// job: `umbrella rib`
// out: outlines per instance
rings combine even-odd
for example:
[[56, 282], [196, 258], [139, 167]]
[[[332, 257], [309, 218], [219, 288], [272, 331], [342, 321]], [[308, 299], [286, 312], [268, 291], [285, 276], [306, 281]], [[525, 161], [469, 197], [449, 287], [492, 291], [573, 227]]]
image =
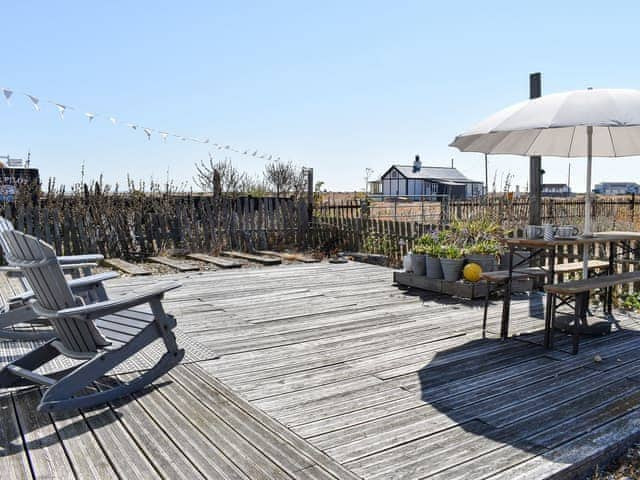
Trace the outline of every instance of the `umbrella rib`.
[[570, 158], [571, 154], [571, 152], [575, 135], [576, 127], [574, 126], [572, 130], [572, 133], [568, 151], [567, 153], [567, 157]]
[[611, 127], [607, 127], [607, 128], [611, 142], [613, 152], [613, 156], [616, 157], [617, 157], [614, 141], [612, 136]]
[[528, 147], [527, 146], [526, 152], [530, 152], [529, 151], [537, 139], [541, 134], [544, 129], [537, 129], [538, 131], [537, 135], [535, 135]]

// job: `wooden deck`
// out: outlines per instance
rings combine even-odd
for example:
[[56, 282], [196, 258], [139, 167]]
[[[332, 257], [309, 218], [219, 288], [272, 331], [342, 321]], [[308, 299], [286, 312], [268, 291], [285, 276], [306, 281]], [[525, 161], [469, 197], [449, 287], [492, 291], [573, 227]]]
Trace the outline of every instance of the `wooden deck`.
[[[570, 356], [570, 341], [558, 335], [554, 352], [541, 348], [543, 297], [536, 295], [515, 300], [512, 309], [512, 330], [519, 334], [505, 343], [496, 338], [500, 307], [498, 302], [490, 308], [490, 338], [480, 338], [481, 303], [405, 292], [391, 285], [392, 270], [363, 264], [328, 264], [324, 263], [166, 276], [180, 280], [185, 286], [167, 295], [166, 308], [179, 319], [180, 335], [190, 352], [184, 363], [142, 395], [93, 411], [53, 417], [33, 413], [39, 393], [35, 390], [0, 395], [0, 469], [16, 473], [14, 478], [77, 477], [258, 478], [445, 478], [572, 478], [589, 472], [596, 464], [621, 451], [640, 436], [640, 320], [617, 314], [622, 330], [606, 337], [582, 339], [579, 356]], [[150, 276], [113, 281], [110, 290], [117, 293], [155, 280]], [[135, 366], [119, 371], [114, 380], [125, 380]]]

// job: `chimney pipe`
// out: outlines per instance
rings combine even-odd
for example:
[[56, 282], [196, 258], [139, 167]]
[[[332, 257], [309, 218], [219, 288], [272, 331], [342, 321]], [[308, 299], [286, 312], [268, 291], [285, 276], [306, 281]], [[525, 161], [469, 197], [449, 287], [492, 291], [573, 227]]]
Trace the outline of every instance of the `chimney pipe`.
[[451, 168], [454, 168], [454, 160], [455, 159], [451, 158]]

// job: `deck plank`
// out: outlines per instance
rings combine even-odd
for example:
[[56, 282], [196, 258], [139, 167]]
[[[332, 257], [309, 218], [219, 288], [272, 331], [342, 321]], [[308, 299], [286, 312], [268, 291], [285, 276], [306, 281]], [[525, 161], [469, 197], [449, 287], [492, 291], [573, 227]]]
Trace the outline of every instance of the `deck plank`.
[[[103, 409], [49, 421], [49, 427], [60, 432], [53, 445], [70, 446], [91, 434], [88, 447], [102, 465], [85, 465], [72, 454], [62, 459], [85, 470], [111, 467], [121, 478], [183, 475], [214, 478], [437, 479], [530, 478], [567, 478], [582, 475], [635, 440], [640, 427], [640, 363], [636, 354], [640, 341], [639, 317], [618, 314], [623, 330], [604, 337], [582, 338], [579, 355], [571, 355], [571, 338], [558, 333], [553, 352], [542, 349], [544, 298], [538, 294], [513, 296], [510, 340], [499, 340], [501, 301], [490, 302], [487, 339], [481, 337], [482, 303], [393, 287], [391, 269], [351, 262], [338, 265], [323, 263], [285, 265], [277, 269], [218, 270], [193, 276], [175, 273], [164, 276], [182, 282], [183, 288], [167, 293], [164, 306], [177, 318], [181, 330], [199, 342], [202, 352], [157, 381], [151, 389]], [[157, 281], [157, 277], [125, 277], [110, 283], [110, 291], [117, 293]], [[14, 440], [11, 461], [16, 470], [28, 468], [29, 440], [24, 451]], [[44, 452], [36, 452], [33, 461], [42, 472]], [[16, 403], [18, 422], [25, 414], [25, 405]], [[144, 364], [150, 363], [153, 352], [145, 352]], [[121, 381], [130, 378], [129, 374], [118, 374]], [[597, 353], [603, 361], [593, 362]]]

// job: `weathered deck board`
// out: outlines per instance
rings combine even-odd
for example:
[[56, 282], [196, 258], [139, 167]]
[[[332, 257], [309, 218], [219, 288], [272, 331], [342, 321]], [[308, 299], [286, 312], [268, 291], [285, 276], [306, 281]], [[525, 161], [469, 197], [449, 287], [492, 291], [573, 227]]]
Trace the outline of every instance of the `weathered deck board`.
[[[223, 310], [211, 321], [194, 311], [183, 318], [183, 327], [221, 355], [220, 359], [200, 362], [202, 366], [253, 403], [359, 475], [370, 478], [484, 478], [500, 472], [519, 474], [519, 465], [531, 462], [543, 473], [547, 455], [567, 455], [557, 450], [596, 429], [631, 414], [640, 402], [640, 384], [633, 377], [638, 375], [633, 353], [640, 344], [635, 319], [622, 319], [627, 332], [600, 338], [583, 338], [579, 356], [570, 356], [571, 341], [558, 334], [554, 353], [540, 348], [544, 301], [540, 295], [514, 297], [511, 330], [519, 341], [497, 341], [501, 302], [491, 302], [489, 327], [490, 339], [480, 339], [481, 305], [418, 292], [403, 292], [392, 286], [389, 269], [353, 263], [345, 265], [294, 265], [271, 271], [224, 272], [224, 280], [212, 286], [203, 278], [191, 280], [188, 288]], [[571, 477], [573, 471], [604, 457], [590, 456], [549, 470], [555, 475]], [[187, 299], [172, 295], [167, 299], [178, 311]], [[599, 364], [592, 362], [595, 352], [605, 358]], [[566, 423], [578, 417], [573, 429]]]
[[151, 275], [151, 271], [144, 268], [139, 265], [134, 264], [118, 258], [108, 258], [103, 260], [104, 265], [110, 266], [130, 275], [137, 276], [142, 276]]
[[[569, 478], [584, 473], [637, 438], [640, 431], [640, 322], [638, 318], [617, 314], [624, 330], [605, 337], [582, 338], [579, 356], [570, 355], [571, 339], [558, 333], [554, 352], [542, 349], [543, 296], [514, 295], [510, 341], [498, 340], [500, 301], [491, 302], [487, 338], [481, 337], [482, 304], [392, 287], [390, 269], [357, 263], [337, 264], [292, 264], [278, 269], [236, 269], [192, 275], [167, 274], [185, 285], [165, 296], [166, 308], [177, 317], [181, 330], [204, 344], [181, 365], [144, 392], [100, 410], [47, 421], [29, 417], [18, 392], [0, 398], [7, 410], [0, 412], [10, 427], [0, 434], [0, 446], [10, 445], [10, 455], [0, 458], [0, 465], [29, 478], [29, 467], [47, 473], [47, 463], [57, 450], [55, 468], [116, 474], [123, 478], [186, 475], [195, 478], [335, 478], [400, 479]], [[150, 277], [128, 278], [114, 280], [108, 288], [115, 293], [157, 281]], [[64, 431], [44, 449], [32, 448], [38, 436], [56, 428]], [[82, 448], [96, 460], [84, 461], [68, 450], [90, 433], [93, 438]], [[35, 431], [21, 435], [22, 424], [35, 426]], [[126, 381], [131, 373], [121, 372], [117, 378]], [[601, 363], [592, 361], [596, 353], [602, 357]]]
[[246, 260], [257, 263], [267, 266], [272, 265], [278, 265], [282, 263], [279, 257], [256, 255], [243, 252], [231, 251], [223, 251], [220, 255]]
[[180, 272], [185, 272], [196, 271], [201, 268], [195, 263], [174, 258], [166, 257], [155, 256], [153, 257], [148, 257], [147, 260], [156, 263], [168, 266], [177, 270]]
[[224, 269], [233, 268], [238, 268], [243, 267], [241, 263], [218, 257], [216, 257], [200, 253], [191, 253], [186, 255], [187, 258], [212, 264], [220, 268], [226, 268]]
[[258, 250], [257, 253], [263, 255], [279, 257], [285, 260], [292, 261], [297, 261], [303, 263], [317, 263], [321, 260], [312, 257], [297, 253], [278, 252], [274, 251], [264, 250]]

